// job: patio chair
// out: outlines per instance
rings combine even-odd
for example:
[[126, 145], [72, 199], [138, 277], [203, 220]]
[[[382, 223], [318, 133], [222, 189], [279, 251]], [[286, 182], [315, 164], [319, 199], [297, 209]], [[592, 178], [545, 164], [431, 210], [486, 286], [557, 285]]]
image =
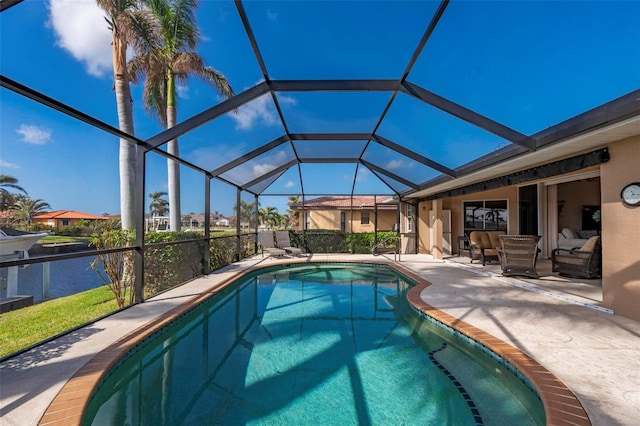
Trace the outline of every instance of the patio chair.
[[568, 250], [564, 249], [556, 249], [552, 251], [552, 271], [565, 276], [586, 278], [588, 279], [601, 277], [601, 261], [602, 257], [601, 250], [601, 243], [599, 235], [589, 238], [581, 248]]
[[541, 237], [532, 235], [499, 235], [502, 247], [497, 249], [503, 276], [524, 276], [536, 279], [539, 278], [536, 268], [537, 255], [540, 251], [538, 248], [538, 243]]
[[276, 247], [283, 249], [287, 253], [293, 255], [301, 255], [302, 251], [300, 248], [294, 247], [291, 244], [288, 231], [275, 231], [276, 239]]
[[266, 250], [270, 256], [286, 256], [286, 251], [275, 246], [274, 241], [273, 232], [269, 231], [258, 231], [258, 239], [263, 257]]
[[480, 260], [485, 267], [486, 262], [493, 260], [498, 261], [497, 247], [499, 249], [500, 243], [499, 236], [507, 233], [504, 231], [472, 231], [469, 236], [470, 242], [470, 264], [475, 260]]

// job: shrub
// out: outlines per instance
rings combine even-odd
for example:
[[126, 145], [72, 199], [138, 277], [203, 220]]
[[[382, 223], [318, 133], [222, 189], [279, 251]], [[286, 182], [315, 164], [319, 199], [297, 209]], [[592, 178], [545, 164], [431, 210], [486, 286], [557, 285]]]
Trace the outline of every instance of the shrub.
[[[102, 281], [109, 286], [114, 295], [119, 308], [132, 303], [134, 299], [133, 285], [134, 279], [134, 273], [133, 269], [134, 259], [134, 253], [130, 251], [124, 251], [120, 252], [98, 254], [95, 259], [91, 264], [92, 269], [96, 272]], [[91, 243], [99, 250], [126, 247], [132, 244], [135, 237], [133, 233], [123, 230], [113, 230], [91, 235]], [[102, 264], [102, 268], [98, 267]]]

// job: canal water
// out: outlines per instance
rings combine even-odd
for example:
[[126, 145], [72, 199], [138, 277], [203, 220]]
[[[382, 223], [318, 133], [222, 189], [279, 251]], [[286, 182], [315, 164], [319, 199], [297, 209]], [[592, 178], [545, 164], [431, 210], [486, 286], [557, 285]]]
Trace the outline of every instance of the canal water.
[[[49, 272], [49, 284], [48, 291], [43, 281], [43, 273], [46, 263], [37, 263], [22, 267], [18, 267], [18, 281], [17, 296], [34, 296], [34, 303], [50, 299], [66, 296], [101, 286], [105, 284], [91, 267], [91, 262], [95, 261], [95, 255], [90, 255], [85, 257], [48, 262]], [[7, 288], [8, 268], [0, 268], [0, 299], [7, 297]]]

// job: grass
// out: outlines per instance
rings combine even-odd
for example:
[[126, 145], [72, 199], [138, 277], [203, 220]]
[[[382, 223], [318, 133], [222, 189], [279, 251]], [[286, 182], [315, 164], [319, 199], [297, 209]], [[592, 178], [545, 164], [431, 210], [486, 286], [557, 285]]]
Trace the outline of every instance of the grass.
[[118, 309], [114, 296], [107, 286], [97, 288], [69, 296], [48, 301], [0, 315], [0, 358], [8, 355], [63, 332], [88, 322]]
[[44, 244], [65, 243], [78, 242], [82, 242], [90, 240], [86, 237], [77, 237], [58, 235], [52, 235], [41, 238], [37, 243]]

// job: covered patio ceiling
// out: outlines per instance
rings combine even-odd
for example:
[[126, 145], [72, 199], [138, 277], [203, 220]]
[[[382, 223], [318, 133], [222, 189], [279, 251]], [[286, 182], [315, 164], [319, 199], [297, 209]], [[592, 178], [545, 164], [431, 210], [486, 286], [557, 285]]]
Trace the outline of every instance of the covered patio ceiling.
[[[200, 157], [197, 149], [183, 149], [179, 162], [254, 195], [313, 195], [387, 193], [406, 199], [424, 197], [599, 146], [609, 141], [640, 133], [640, 42], [638, 29], [626, 26], [635, 19], [620, 22], [618, 34], [610, 34], [610, 27], [595, 25], [605, 9], [612, 19], [627, 14], [624, 2], [386, 2], [364, 3], [336, 2], [233, 2], [237, 33], [230, 38], [237, 55], [253, 55], [254, 68], [247, 71], [258, 83], [221, 102], [194, 113], [174, 127], [144, 138], [128, 135], [99, 119], [3, 75], [2, 86], [134, 143], [146, 150], [166, 155], [166, 142], [179, 137], [183, 145], [208, 145], [227, 150], [234, 139], [218, 141], [221, 119], [247, 109], [267, 108], [275, 118], [268, 131], [242, 138], [242, 150], [232, 159]], [[322, 180], [332, 174], [351, 174], [350, 182], [338, 186]], [[387, 22], [368, 22], [362, 8], [376, 8]], [[199, 18], [205, 33], [216, 22], [216, 18], [203, 13]], [[342, 37], [345, 24], [353, 27], [350, 37], [366, 29], [366, 33], [355, 40]], [[382, 184], [374, 189], [359, 183], [373, 175]], [[316, 14], [332, 18], [319, 27], [308, 18]], [[579, 9], [594, 20], [570, 18], [570, 13]], [[273, 28], [268, 20], [277, 13], [279, 28]], [[567, 33], [567, 28], [577, 36], [560, 38], [552, 35]], [[335, 63], [334, 58], [352, 58], [348, 63]], [[286, 191], [276, 182], [292, 182]], [[301, 37], [304, 49], [290, 39]], [[3, 10], [19, 2], [2, 2]], [[544, 38], [539, 31], [553, 33]]]

